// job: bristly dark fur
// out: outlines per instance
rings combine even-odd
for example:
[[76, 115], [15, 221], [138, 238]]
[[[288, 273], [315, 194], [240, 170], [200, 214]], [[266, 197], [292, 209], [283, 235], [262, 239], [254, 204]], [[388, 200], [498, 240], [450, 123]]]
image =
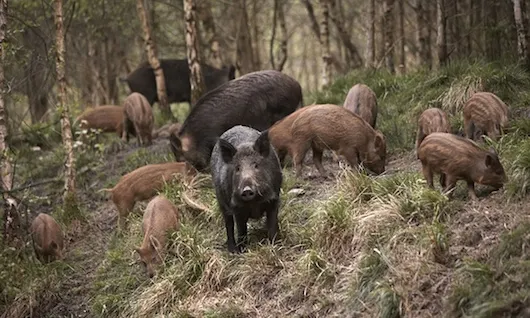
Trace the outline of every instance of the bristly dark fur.
[[[191, 98], [191, 92], [189, 76], [189, 69], [187, 59], [178, 60], [176, 59], [161, 59], [160, 61], [164, 74], [168, 99], [168, 103], [183, 102], [190, 102]], [[146, 97], [150, 105], [158, 101], [155, 76], [153, 70], [148, 62], [143, 62], [138, 68], [129, 74], [125, 80], [131, 91], [140, 93]], [[205, 81], [206, 90], [209, 91], [235, 78], [235, 70], [234, 66], [226, 66], [220, 69], [205, 64], [201, 64], [201, 68]]]
[[[268, 131], [260, 132], [252, 128], [238, 125], [223, 133], [213, 149], [211, 160], [211, 171], [217, 199], [220, 209], [224, 216], [228, 239], [227, 238], [228, 249], [232, 252], [240, 251], [246, 240], [247, 222], [249, 218], [261, 218], [263, 214], [267, 214], [267, 226], [271, 242], [275, 240], [278, 229], [278, 223], [277, 216], [280, 203], [280, 190], [283, 177], [278, 157], [268, 139]], [[255, 198], [250, 201], [243, 200], [240, 196], [241, 192], [247, 184], [257, 193]], [[234, 218], [238, 229], [238, 244], [236, 245], [234, 237]]]
[[179, 131], [178, 136], [181, 140], [185, 137], [192, 140], [193, 147], [184, 154], [184, 158], [200, 170], [204, 170], [210, 158], [212, 150], [219, 136], [227, 130], [237, 125], [244, 125], [261, 131], [267, 129], [279, 120], [290, 114], [302, 105], [302, 90], [298, 82], [289, 76], [277, 71], [269, 70], [250, 73], [223, 85], [203, 96], [195, 105]]

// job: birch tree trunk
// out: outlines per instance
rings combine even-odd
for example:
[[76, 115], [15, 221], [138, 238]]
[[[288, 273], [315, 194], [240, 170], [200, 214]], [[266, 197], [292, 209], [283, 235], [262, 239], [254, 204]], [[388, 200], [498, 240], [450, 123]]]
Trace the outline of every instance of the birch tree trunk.
[[66, 157], [65, 166], [65, 181], [64, 204], [65, 208], [77, 207], [75, 189], [76, 191], [76, 182], [75, 159], [73, 149], [73, 141], [70, 122], [69, 107], [66, 100], [66, 91], [67, 87], [65, 73], [65, 57], [66, 53], [64, 39], [63, 11], [62, 0], [54, 0], [55, 10], [54, 18], [56, 31], [56, 65], [58, 89], [58, 111], [61, 115], [61, 124], [62, 140], [65, 150]]
[[399, 28], [399, 63], [398, 67], [399, 71], [400, 74], [404, 74], [406, 71], [406, 63], [405, 46], [406, 40], [405, 42], [405, 37], [404, 22], [405, 18], [404, 5], [404, 0], [398, 0], [398, 4]]
[[384, 0], [384, 9], [383, 22], [384, 28], [383, 32], [384, 36], [384, 45], [385, 63], [387, 68], [390, 73], [395, 73], [394, 58], [394, 32], [393, 34], [394, 26], [394, 16], [393, 14], [394, 0]]
[[369, 5], [368, 24], [368, 28], [367, 47], [366, 62], [365, 67], [370, 68], [375, 68], [375, 61], [374, 63], [375, 56], [375, 0], [370, 0]]
[[437, 41], [436, 41], [438, 56], [438, 67], [445, 65], [447, 61], [447, 54], [446, 31], [446, 21], [444, 0], [436, 0], [437, 32]]
[[[284, 11], [284, 0], [274, 0], [273, 21], [272, 32], [270, 44], [270, 59], [272, 68], [277, 70], [282, 71], [287, 59], [288, 54], [287, 49], [287, 40], [288, 36], [287, 32], [285, 16]], [[274, 51], [274, 46], [276, 34], [276, 27], [278, 21], [282, 35], [280, 45], [280, 60], [276, 63]]]
[[[356, 68], [362, 66], [363, 62], [361, 56], [358, 51], [356, 47], [351, 40], [350, 34], [345, 27], [343, 22], [340, 18], [339, 8], [335, 5], [335, 0], [328, 0], [328, 4], [329, 8], [328, 11], [329, 18], [335, 26], [337, 30], [338, 35], [348, 52], [351, 62], [351, 67]], [[339, 60], [343, 60], [339, 56]]]
[[517, 31], [518, 53], [520, 61], [528, 68], [530, 65], [530, 59], [528, 47], [528, 21], [526, 13], [526, 9], [525, 0], [512, 0], [514, 9], [514, 17]]
[[216, 28], [214, 19], [211, 8], [211, 1], [201, 1], [200, 5], [197, 9], [197, 17], [201, 20], [204, 32], [206, 33], [206, 37], [209, 44], [210, 51], [208, 56], [208, 60], [210, 65], [220, 69], [223, 65], [223, 61], [220, 43]]
[[330, 84], [331, 78], [332, 65], [330, 49], [329, 28], [329, 5], [328, 0], [320, 0], [320, 2], [322, 13], [322, 18], [320, 30], [321, 45], [322, 57], [323, 61], [322, 76], [321, 86], [324, 87], [328, 86]]
[[[5, 191], [10, 191], [13, 186], [13, 167], [10, 156], [10, 151], [8, 141], [8, 124], [4, 98], [6, 91], [4, 72], [4, 42], [6, 34], [7, 24], [7, 20], [8, 0], [0, 0], [0, 92], [0, 171], [1, 190]], [[18, 211], [18, 203], [16, 199], [11, 196], [8, 192], [3, 192], [4, 210], [4, 230], [3, 228], [4, 241], [11, 243], [17, 238], [20, 222]]]
[[199, 45], [197, 35], [198, 35], [196, 25], [196, 5], [194, 0], [184, 0], [184, 8], [186, 28], [186, 35], [187, 57], [190, 73], [191, 99], [191, 105], [195, 104], [205, 91], [205, 85], [203, 76], [201, 71], [199, 51]]
[[155, 41], [154, 41], [148, 19], [148, 13], [143, 0], [137, 0], [137, 11], [140, 19], [144, 34], [145, 47], [149, 63], [154, 71], [156, 82], [158, 101], [161, 110], [166, 118], [173, 118], [173, 116], [168, 103], [164, 72], [157, 57]]
[[246, 0], [239, 0], [239, 14], [240, 12], [238, 31], [236, 43], [236, 47], [237, 61], [236, 66], [240, 75], [243, 75], [257, 70], [255, 63], [254, 51], [252, 45], [252, 40], [251, 36], [250, 27], [248, 21], [247, 4]]

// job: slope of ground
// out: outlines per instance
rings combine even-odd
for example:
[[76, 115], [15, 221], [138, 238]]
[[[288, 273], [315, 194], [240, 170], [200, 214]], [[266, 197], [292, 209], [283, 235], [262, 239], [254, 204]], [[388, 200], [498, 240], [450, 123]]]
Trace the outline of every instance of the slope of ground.
[[[107, 146], [105, 151], [91, 150], [79, 155], [81, 206], [86, 222], [71, 222], [57, 207], [60, 197], [60, 184], [52, 183], [28, 189], [28, 206], [33, 214], [40, 211], [52, 212], [65, 221], [70, 234], [66, 260], [45, 266], [33, 261], [30, 243], [24, 251], [2, 251], [0, 278], [18, 276], [25, 279], [2, 281], [5, 317], [23, 317], [32, 312], [37, 316], [110, 317], [399, 317], [530, 317], [530, 213], [528, 193], [530, 176], [530, 126], [525, 110], [530, 98], [530, 76], [515, 65], [499, 65], [480, 63], [451, 64], [440, 72], [418, 72], [398, 77], [383, 73], [355, 72], [337, 81], [327, 90], [308, 97], [307, 103], [341, 102], [350, 87], [357, 82], [367, 83], [377, 94], [381, 112], [377, 123], [387, 138], [389, 151], [387, 171], [381, 176], [355, 173], [339, 164], [328, 153], [324, 166], [335, 175], [328, 179], [320, 177], [307, 157], [303, 180], [295, 180], [291, 168], [285, 168], [280, 217], [281, 242], [273, 246], [267, 243], [263, 220], [249, 223], [250, 244], [246, 253], [234, 256], [226, 251], [224, 227], [209, 177], [205, 176], [191, 192], [192, 198], [207, 207], [207, 211], [195, 211], [181, 201], [186, 186], [177, 181], [167, 185], [162, 192], [178, 206], [182, 215], [180, 231], [171, 235], [167, 258], [157, 276], [149, 280], [139, 264], [134, 249], [141, 241], [140, 215], [145, 203], [139, 204], [124, 235], [115, 235], [115, 208], [98, 189], [112, 187], [121, 175], [145, 164], [172, 160], [165, 139], [148, 148]], [[461, 106], [469, 94], [482, 88], [496, 93], [509, 104], [513, 115], [508, 134], [492, 145], [498, 150], [509, 179], [504, 189], [492, 193], [485, 187], [478, 187], [479, 201], [469, 202], [465, 185], [458, 185], [452, 201], [438, 191], [428, 190], [420, 173], [420, 166], [413, 150], [416, 118], [423, 109], [434, 106], [448, 111], [455, 132], [461, 130]], [[28, 183], [60, 175], [61, 151], [44, 152], [38, 164], [26, 162], [20, 172], [28, 176]]]

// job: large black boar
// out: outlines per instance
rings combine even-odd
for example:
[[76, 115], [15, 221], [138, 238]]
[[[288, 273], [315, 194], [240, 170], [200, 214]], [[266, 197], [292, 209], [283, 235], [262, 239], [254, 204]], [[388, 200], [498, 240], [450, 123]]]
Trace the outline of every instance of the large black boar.
[[219, 136], [229, 129], [237, 125], [244, 125], [261, 131], [267, 129], [277, 121], [289, 115], [302, 105], [302, 91], [298, 82], [289, 76], [275, 70], [266, 70], [247, 74], [235, 80], [229, 82], [208, 93], [198, 100], [183, 124], [177, 135], [170, 136], [171, 148], [178, 161], [186, 160], [199, 170], [204, 170], [208, 168], [208, 164], [212, 150]]
[[[280, 190], [282, 182], [282, 173], [278, 157], [268, 138], [268, 131], [260, 132], [254, 129], [243, 126], [235, 126], [222, 134], [215, 145], [211, 159], [211, 171], [216, 193], [217, 200], [224, 218], [227, 234], [227, 243], [229, 252], [240, 252], [246, 243], [247, 235], [247, 223], [249, 218], [260, 219], [265, 212], [267, 219], [268, 237], [271, 243], [274, 242], [279, 229], [277, 216], [280, 204]], [[238, 241], [237, 246], [234, 237], [234, 218], [238, 229]]]
[[[191, 102], [191, 93], [188, 63], [186, 59], [179, 60], [173, 59], [162, 59], [160, 61], [164, 74], [168, 100], [169, 103], [182, 102]], [[131, 91], [140, 93], [145, 96], [151, 105], [158, 100], [155, 76], [153, 70], [148, 62], [144, 62], [123, 80], [127, 83]], [[204, 78], [206, 86], [206, 90], [209, 91], [235, 78], [235, 70], [234, 66], [225, 67], [219, 69], [202, 63], [201, 68]]]

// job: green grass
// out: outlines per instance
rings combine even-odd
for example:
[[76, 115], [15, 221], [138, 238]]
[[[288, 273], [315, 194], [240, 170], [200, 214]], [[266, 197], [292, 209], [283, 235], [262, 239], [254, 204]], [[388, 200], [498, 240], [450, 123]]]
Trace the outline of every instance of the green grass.
[[[518, 309], [529, 305], [530, 287], [529, 224], [521, 221], [524, 217], [517, 209], [526, 205], [530, 176], [530, 121], [521, 116], [513, 119], [506, 133], [498, 142], [488, 142], [498, 151], [508, 177], [506, 187], [497, 195], [469, 203], [465, 184], [460, 182], [451, 201], [441, 192], [438, 184], [435, 190], [429, 189], [420, 172], [395, 169], [376, 177], [346, 169], [338, 172], [336, 180], [322, 185], [313, 180], [297, 180], [291, 168], [285, 169], [279, 217], [280, 241], [274, 245], [268, 244], [264, 220], [250, 221], [248, 252], [237, 255], [228, 253], [225, 246], [226, 234], [210, 176], [201, 174], [193, 188], [177, 180], [168, 183], [160, 192], [179, 208], [181, 226], [178, 231], [169, 235], [168, 254], [154, 279], [148, 278], [134, 250], [142, 241], [141, 216], [131, 213], [128, 231], [120, 235], [110, 234], [108, 248], [97, 269], [89, 297], [93, 316], [99, 317], [170, 317], [328, 316], [392, 317], [432, 315], [436, 312], [457, 317], [499, 317], [515, 315]], [[454, 131], [462, 128], [461, 109], [467, 96], [478, 89], [492, 91], [506, 101], [515, 114], [521, 113], [530, 101], [530, 77], [516, 65], [478, 62], [451, 63], [439, 72], [420, 70], [396, 77], [383, 71], [355, 71], [336, 81], [325, 91], [308, 95], [306, 102], [341, 104], [351, 86], [358, 82], [365, 82], [377, 93], [380, 109], [378, 125], [387, 137], [389, 155], [410, 154], [414, 141], [417, 116], [428, 107], [440, 107], [448, 112]], [[168, 149], [156, 151], [143, 148], [119, 152], [114, 162], [105, 158], [108, 149], [95, 146], [109, 142], [103, 139], [77, 155], [79, 169], [85, 169], [81, 184], [84, 192], [96, 180], [105, 187], [113, 186], [120, 176], [146, 164], [174, 161]], [[34, 266], [27, 246], [24, 258], [16, 258], [14, 251], [5, 250], [0, 263], [0, 286], [4, 291], [5, 304], [29, 290], [31, 296], [44, 292], [53, 300], [56, 291], [50, 282], [57, 283], [69, 270], [58, 263], [51, 266]], [[43, 178], [56, 176], [62, 168], [62, 148], [55, 148], [53, 152], [42, 151], [35, 162], [25, 162], [19, 170], [27, 177]], [[475, 226], [494, 243], [484, 241], [468, 247], [463, 238], [469, 226]], [[173, 105], [173, 111], [181, 122], [188, 110], [187, 105]], [[30, 198], [35, 205], [49, 199], [46, 194], [35, 193]], [[185, 196], [203, 208], [188, 207]], [[27, 149], [20, 149], [20, 154], [37, 157]], [[47, 275], [51, 279], [48, 283], [39, 278]], [[22, 282], [9, 277], [24, 277]], [[306, 191], [302, 195], [292, 189]]]
[[396, 76], [384, 71], [373, 72], [368, 70], [354, 71], [343, 77], [336, 80], [327, 90], [314, 93], [308, 97], [307, 104], [316, 103], [329, 103], [341, 105], [351, 87], [359, 82], [368, 85], [377, 95], [379, 112], [377, 122], [377, 128], [383, 132], [387, 139], [389, 151], [396, 152], [413, 149], [416, 126], [416, 120], [422, 111], [430, 107], [438, 107], [447, 112], [454, 131], [462, 130], [461, 110], [466, 100], [472, 92], [484, 90], [493, 92], [509, 105], [512, 111], [524, 108], [530, 103], [530, 94], [527, 89], [530, 85], [530, 75], [517, 65], [511, 64], [460, 61], [453, 62], [438, 72], [423, 70], [410, 72], [402, 76]]

